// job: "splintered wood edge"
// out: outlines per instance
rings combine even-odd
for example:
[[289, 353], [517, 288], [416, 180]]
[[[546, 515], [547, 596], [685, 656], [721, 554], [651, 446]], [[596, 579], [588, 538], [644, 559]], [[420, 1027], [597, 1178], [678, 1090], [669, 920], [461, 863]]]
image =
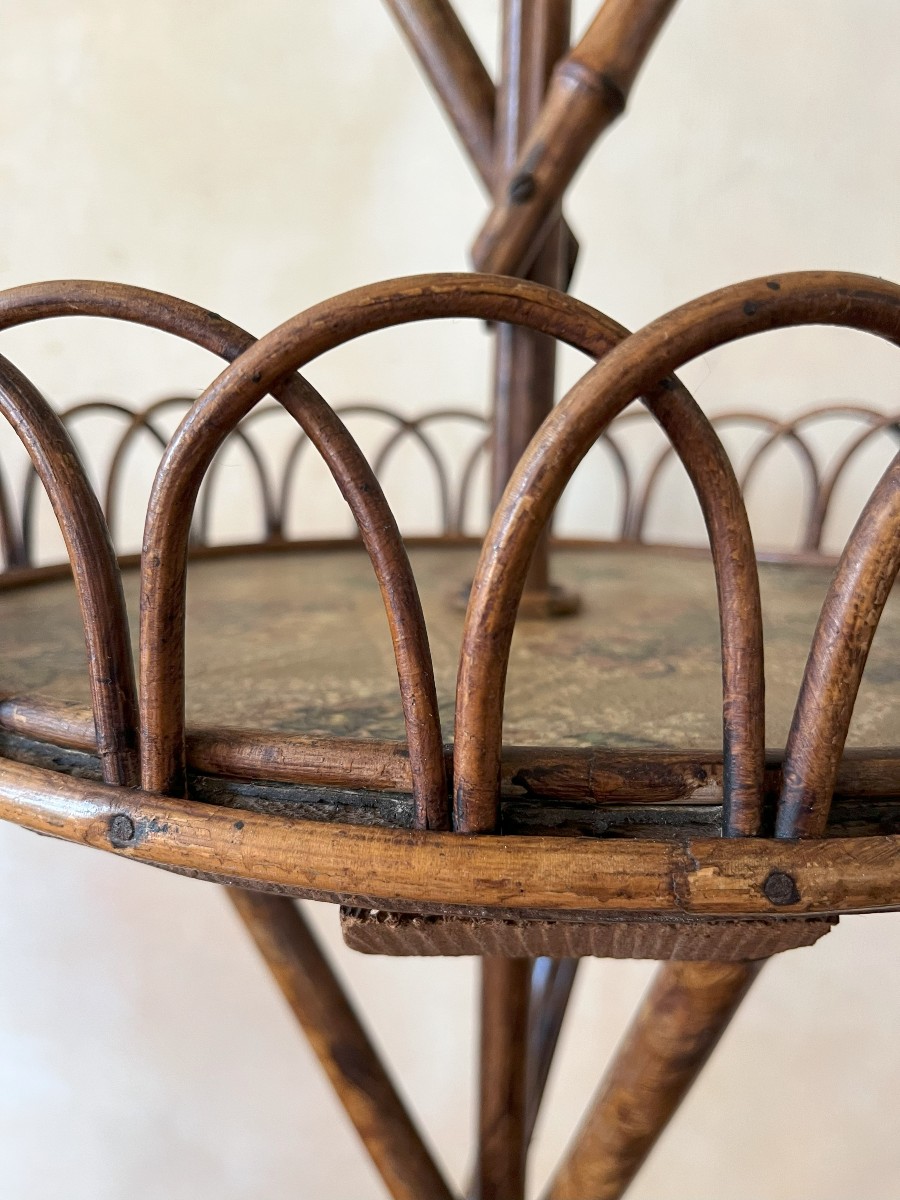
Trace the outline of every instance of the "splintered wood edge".
[[363, 907], [443, 913], [545, 915], [563, 911], [590, 914], [647, 912], [717, 916], [836, 914], [900, 909], [900, 836], [803, 840], [692, 838], [668, 841], [469, 835], [328, 824], [232, 810], [79, 779], [5, 760], [0, 766], [0, 817], [32, 830], [201, 878]]

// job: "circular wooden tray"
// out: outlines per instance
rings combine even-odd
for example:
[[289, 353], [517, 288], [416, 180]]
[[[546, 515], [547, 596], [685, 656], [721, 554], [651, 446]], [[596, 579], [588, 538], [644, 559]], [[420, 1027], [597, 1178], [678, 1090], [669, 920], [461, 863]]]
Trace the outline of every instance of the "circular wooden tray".
[[[722, 743], [721, 673], [716, 592], [712, 568], [705, 554], [599, 546], [562, 549], [554, 558], [557, 577], [583, 597], [580, 614], [556, 621], [520, 621], [515, 634], [505, 703], [504, 740], [508, 745], [715, 751]], [[404, 740], [405, 730], [386, 618], [369, 560], [358, 546], [321, 550], [312, 545], [283, 553], [238, 555], [193, 562], [188, 576], [186, 708], [190, 724], [313, 736]], [[65, 579], [5, 589], [0, 633], [6, 693], [89, 705], [83, 634], [73, 586]], [[760, 573], [765, 628], [767, 744], [778, 749], [785, 743], [816, 621], [832, 574], [831, 566], [762, 562]], [[413, 548], [410, 559], [420, 588], [434, 661], [445, 741], [452, 738], [454, 693], [463, 617], [453, 599], [473, 573], [478, 556], [474, 548], [451, 545]], [[900, 604], [892, 599], [885, 610], [855, 708], [848, 744], [859, 748], [900, 746], [900, 708], [895, 701], [900, 659]], [[138, 627], [136, 571], [124, 571], [134, 641]]]
[[[708, 557], [687, 551], [583, 545], [560, 550], [558, 576], [584, 597], [581, 614], [563, 620], [520, 622], [514, 641], [506, 709], [502, 821], [499, 834], [474, 838], [416, 831], [396, 676], [384, 612], [368, 559], [356, 543], [337, 547], [298, 546], [276, 553], [234, 552], [193, 562], [189, 571], [187, 661], [189, 799], [178, 800], [104, 786], [95, 760], [83, 639], [73, 584], [55, 573], [5, 577], [0, 600], [7, 694], [0, 704], [7, 806], [21, 823], [186, 873], [398, 911], [529, 917], [650, 913], [698, 919], [819, 914], [895, 906], [900, 895], [896, 849], [900, 784], [900, 714], [892, 700], [900, 638], [900, 607], [889, 601], [857, 705], [825, 840], [721, 839], [721, 678], [715, 585]], [[821, 601], [832, 574], [829, 566], [760, 564], [766, 631], [771, 799], [778, 790], [779, 758]], [[454, 598], [476, 565], [475, 549], [450, 543], [411, 548], [430, 632], [446, 739], [452, 735], [454, 681], [462, 618]], [[135, 571], [124, 570], [133, 631], [137, 628]]]

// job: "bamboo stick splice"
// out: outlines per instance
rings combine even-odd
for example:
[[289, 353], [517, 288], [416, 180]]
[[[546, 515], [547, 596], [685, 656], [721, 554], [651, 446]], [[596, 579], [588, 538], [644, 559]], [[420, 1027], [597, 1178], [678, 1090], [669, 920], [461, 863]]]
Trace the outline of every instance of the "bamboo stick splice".
[[496, 203], [473, 247], [473, 260], [477, 269], [500, 274], [519, 274], [531, 260], [558, 203], [595, 140], [622, 114], [636, 76], [676, 0], [606, 0], [583, 38], [557, 66], [540, 113], [522, 147], [502, 197]]

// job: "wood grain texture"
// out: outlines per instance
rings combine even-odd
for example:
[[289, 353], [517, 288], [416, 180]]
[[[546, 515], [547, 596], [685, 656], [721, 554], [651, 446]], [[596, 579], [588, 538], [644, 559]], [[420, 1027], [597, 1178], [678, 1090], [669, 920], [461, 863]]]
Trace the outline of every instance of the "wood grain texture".
[[826, 827], [841, 759], [869, 651], [900, 564], [900, 462], [899, 454], [880, 480], [848, 540], [817, 624], [786, 748], [776, 834], [783, 837], [822, 836]]
[[716, 1045], [730, 1019], [758, 973], [759, 964], [678, 963], [661, 967], [602, 1083], [583, 1124], [546, 1193], [547, 1200], [619, 1200]]
[[229, 888], [229, 896], [296, 1017], [389, 1192], [395, 1200], [451, 1200], [452, 1193], [440, 1173], [341, 986], [297, 906], [282, 898]]
[[527, 1035], [531, 989], [531, 960], [527, 958], [494, 957], [489, 955], [481, 958], [481, 989], [479, 1079], [479, 1128], [475, 1194], [479, 1200], [524, 1200], [526, 1179], [528, 1082]]
[[35, 831], [211, 879], [359, 906], [441, 913], [453, 909], [464, 915], [644, 912], [697, 914], [705, 916], [837, 914], [900, 908], [900, 839], [893, 836], [802, 840], [695, 838], [665, 841], [515, 836], [466, 837], [451, 833], [375, 828], [286, 819], [113, 787], [6, 760], [0, 763], [0, 817]]

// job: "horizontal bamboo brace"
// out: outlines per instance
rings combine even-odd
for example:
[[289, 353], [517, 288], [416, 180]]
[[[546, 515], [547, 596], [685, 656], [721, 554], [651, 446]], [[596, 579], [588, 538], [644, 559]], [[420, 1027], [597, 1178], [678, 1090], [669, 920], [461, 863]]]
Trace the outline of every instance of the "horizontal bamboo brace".
[[836, 914], [900, 909], [900, 836], [886, 836], [790, 841], [755, 838], [683, 838], [671, 841], [471, 835], [327, 824], [233, 810], [87, 781], [6, 760], [0, 763], [0, 817], [31, 830], [202, 878], [346, 904], [399, 911], [539, 914], [635, 912], [683, 913], [712, 916]]
[[[665, 804], [718, 805], [722, 803], [722, 751], [519, 747], [503, 749], [501, 789], [504, 799], [520, 799], [532, 796], [588, 804]], [[187, 733], [188, 767], [199, 773], [238, 779], [412, 793], [412, 777], [405, 743], [364, 739], [307, 737], [271, 731], [193, 726]], [[0, 700], [0, 727], [21, 736], [88, 753], [96, 753], [96, 738], [91, 708], [44, 697], [8, 697]], [[900, 747], [847, 749], [839, 768], [835, 796], [839, 799], [870, 799], [900, 795]], [[766, 792], [774, 796], [780, 788], [782, 751], [770, 750], [767, 757]], [[452, 746], [446, 748], [448, 775], [452, 768]]]

